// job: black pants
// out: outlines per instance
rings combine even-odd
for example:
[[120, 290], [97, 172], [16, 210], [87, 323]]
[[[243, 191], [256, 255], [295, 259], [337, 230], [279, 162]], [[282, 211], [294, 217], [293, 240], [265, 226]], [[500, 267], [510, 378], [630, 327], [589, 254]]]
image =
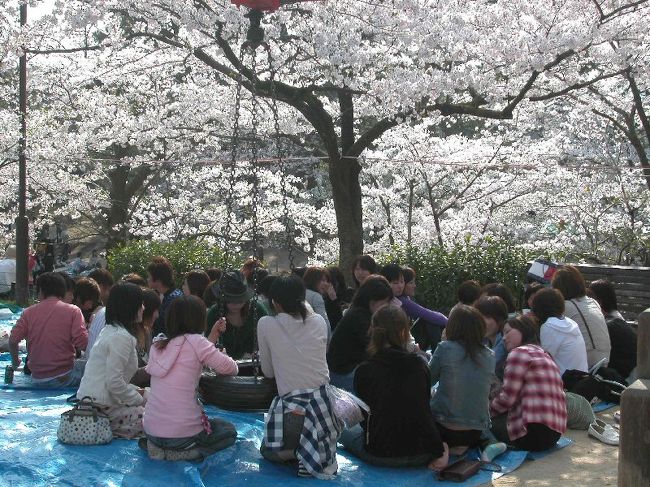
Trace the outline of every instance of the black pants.
[[479, 444], [482, 434], [482, 430], [455, 430], [449, 429], [439, 423], [436, 423], [442, 441], [446, 443], [450, 448], [455, 447], [473, 447]]
[[507, 414], [503, 414], [492, 419], [492, 433], [496, 436], [498, 440], [515, 446], [517, 449], [529, 451], [541, 451], [549, 449], [555, 446], [562, 435], [543, 424], [535, 423], [529, 423], [526, 425], [527, 431], [526, 435], [515, 440], [510, 440], [507, 431]]

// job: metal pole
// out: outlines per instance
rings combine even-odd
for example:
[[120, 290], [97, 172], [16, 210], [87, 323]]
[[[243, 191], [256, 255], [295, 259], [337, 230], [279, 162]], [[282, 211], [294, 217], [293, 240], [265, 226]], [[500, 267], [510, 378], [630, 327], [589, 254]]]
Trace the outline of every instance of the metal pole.
[[[29, 247], [28, 220], [26, 214], [26, 196], [27, 192], [26, 183], [27, 163], [26, 159], [27, 135], [26, 117], [27, 113], [27, 54], [23, 51], [19, 64], [19, 98], [21, 127], [19, 145], [19, 212], [16, 221], [16, 272], [15, 297], [17, 304], [24, 306], [28, 304], [28, 253]], [[26, 0], [22, 0], [20, 4], [20, 24], [23, 28], [27, 22], [27, 5]]]

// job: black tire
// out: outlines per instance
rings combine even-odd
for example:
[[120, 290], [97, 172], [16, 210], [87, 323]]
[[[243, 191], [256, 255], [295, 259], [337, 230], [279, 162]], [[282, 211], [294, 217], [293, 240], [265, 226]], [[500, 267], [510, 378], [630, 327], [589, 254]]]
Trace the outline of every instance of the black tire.
[[252, 365], [240, 364], [240, 376], [226, 376], [203, 373], [199, 383], [199, 391], [203, 401], [226, 410], [239, 411], [266, 411], [277, 394], [276, 380], [263, 377], [254, 377], [252, 373]]

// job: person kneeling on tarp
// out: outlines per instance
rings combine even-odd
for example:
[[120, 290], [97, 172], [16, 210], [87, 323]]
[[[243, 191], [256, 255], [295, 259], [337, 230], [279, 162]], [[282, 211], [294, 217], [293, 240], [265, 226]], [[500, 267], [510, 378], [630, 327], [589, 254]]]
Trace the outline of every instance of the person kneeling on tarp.
[[343, 425], [333, 412], [332, 397], [328, 389], [329, 376], [326, 358], [328, 327], [323, 318], [305, 307], [305, 287], [301, 279], [295, 276], [277, 278], [270, 287], [269, 294], [270, 302], [277, 315], [264, 317], [259, 320], [258, 328], [259, 355], [262, 371], [266, 377], [275, 377], [279, 394], [272, 402], [266, 422], [264, 439], [260, 451], [268, 461], [282, 462], [298, 459], [298, 476], [313, 476], [320, 479], [332, 479], [337, 471], [336, 444]]
[[234, 424], [215, 418], [209, 420], [197, 399], [196, 392], [203, 366], [211, 367], [218, 373], [224, 375], [237, 375], [238, 367], [235, 361], [215, 347], [219, 330], [215, 326], [207, 339], [203, 336], [206, 326], [206, 308], [202, 300], [194, 296], [181, 296], [171, 302], [166, 319], [166, 335], [159, 335], [152, 344], [146, 370], [151, 376], [151, 388], [146, 405], [143, 424], [147, 439], [139, 444], [146, 448], [150, 458], [158, 460], [198, 460], [234, 444], [237, 434]]

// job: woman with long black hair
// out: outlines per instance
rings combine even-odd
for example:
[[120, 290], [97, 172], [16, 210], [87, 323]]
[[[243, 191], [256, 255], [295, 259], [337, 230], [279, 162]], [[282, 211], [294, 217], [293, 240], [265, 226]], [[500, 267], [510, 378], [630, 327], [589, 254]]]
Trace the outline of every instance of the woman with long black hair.
[[138, 368], [137, 339], [139, 333], [138, 326], [142, 321], [143, 307], [143, 291], [139, 286], [129, 283], [119, 282], [111, 288], [106, 309], [106, 325], [101, 332], [86, 365], [83, 377], [76, 396], [80, 398], [88, 396], [109, 416], [114, 437], [123, 438], [133, 438], [141, 436], [143, 432], [142, 423], [144, 404], [143, 391], [130, 382]]

